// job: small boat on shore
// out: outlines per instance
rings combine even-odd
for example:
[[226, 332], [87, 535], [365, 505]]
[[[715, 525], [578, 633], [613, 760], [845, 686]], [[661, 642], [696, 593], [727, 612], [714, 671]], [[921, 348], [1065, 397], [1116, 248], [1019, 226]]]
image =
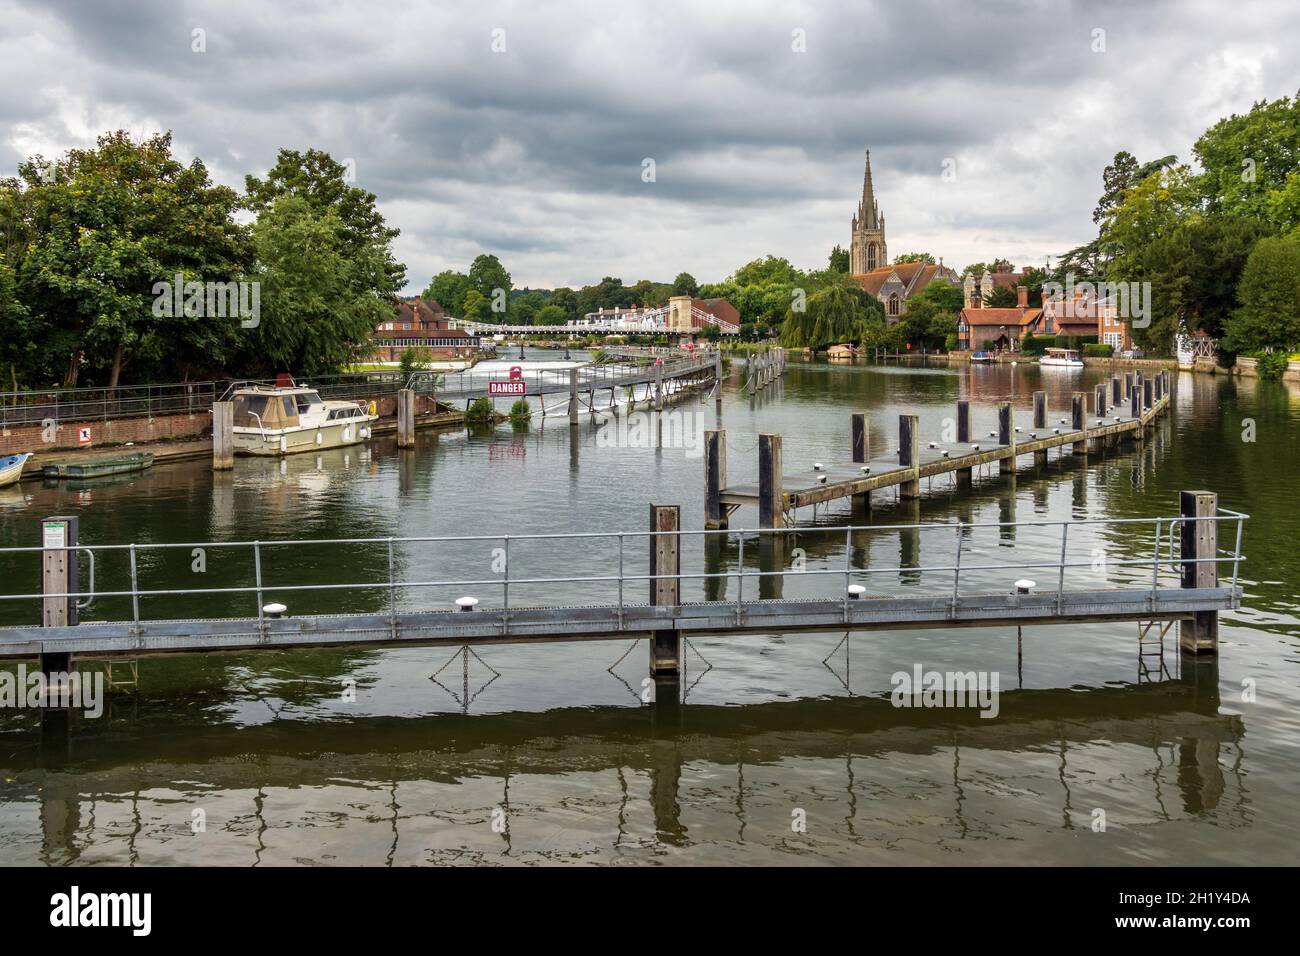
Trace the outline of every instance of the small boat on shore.
[[123, 455], [47, 464], [43, 469], [43, 477], [47, 479], [86, 479], [125, 474], [142, 471], [153, 465], [155, 457], [152, 453], [131, 453]]
[[30, 452], [0, 458], [0, 487], [5, 487], [16, 483], [20, 480], [22, 472], [27, 461], [31, 456]]
[[1055, 367], [1083, 368], [1084, 364], [1077, 351], [1072, 349], [1056, 348], [1047, 348], [1039, 361], [1040, 366]]

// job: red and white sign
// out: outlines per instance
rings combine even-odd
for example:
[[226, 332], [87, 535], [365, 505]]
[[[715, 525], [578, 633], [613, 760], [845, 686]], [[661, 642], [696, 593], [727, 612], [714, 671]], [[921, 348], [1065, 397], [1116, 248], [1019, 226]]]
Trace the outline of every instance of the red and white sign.
[[510, 368], [509, 373], [509, 378], [512, 380], [520, 380], [523, 376], [521, 366], [515, 365]]
[[78, 443], [81, 445], [92, 444], [92, 438], [91, 429], [88, 427], [80, 427], [78, 433]]
[[489, 396], [526, 396], [526, 381], [521, 380], [501, 380], [489, 382]]

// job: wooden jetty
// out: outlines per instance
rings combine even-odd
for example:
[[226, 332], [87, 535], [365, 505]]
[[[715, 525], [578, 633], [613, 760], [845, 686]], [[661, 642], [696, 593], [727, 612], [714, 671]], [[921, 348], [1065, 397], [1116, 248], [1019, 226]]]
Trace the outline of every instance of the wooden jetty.
[[742, 505], [756, 505], [762, 529], [791, 526], [796, 508], [849, 498], [858, 506], [869, 506], [871, 492], [896, 486], [900, 499], [919, 498], [923, 480], [950, 474], [958, 487], [969, 486], [976, 468], [996, 463], [1001, 471], [1014, 471], [1018, 457], [1032, 454], [1037, 465], [1045, 465], [1051, 448], [1086, 456], [1088, 445], [1108, 446], [1124, 438], [1140, 438], [1169, 407], [1170, 372], [1163, 371], [1150, 378], [1138, 372], [1115, 375], [1089, 392], [1074, 392], [1068, 416], [1050, 419], [1044, 391], [1033, 392], [1033, 415], [1018, 423], [1012, 402], [998, 404], [996, 429], [984, 436], [972, 431], [970, 401], [957, 402], [954, 440], [921, 443], [918, 415], [899, 415], [897, 448], [886, 454], [870, 447], [868, 414], [854, 413], [851, 419], [851, 462], [822, 465], [813, 462], [795, 472], [785, 465], [780, 434], [759, 435], [759, 475], [757, 484], [727, 485], [724, 429], [705, 432], [704, 467], [705, 528], [727, 528], [732, 514]]

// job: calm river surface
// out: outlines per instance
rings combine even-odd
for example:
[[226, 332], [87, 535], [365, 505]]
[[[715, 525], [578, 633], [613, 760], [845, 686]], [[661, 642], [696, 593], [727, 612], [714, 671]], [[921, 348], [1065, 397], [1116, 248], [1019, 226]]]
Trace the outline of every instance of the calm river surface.
[[[1175, 633], [1143, 677], [1135, 624], [1024, 627], [1022, 638], [1005, 628], [877, 632], [692, 639], [679, 708], [643, 705], [644, 641], [480, 647], [467, 662], [451, 647], [144, 658], [138, 694], [117, 691], [100, 718], [74, 717], [67, 753], [51, 754], [31, 710], [0, 711], [0, 862], [8, 864], [402, 865], [428, 863], [1292, 864], [1300, 846], [1300, 492], [1300, 393], [1292, 387], [1182, 374], [1174, 382], [1174, 410], [1148, 441], [1089, 456], [1087, 469], [1066, 456], [1037, 474], [1025, 458], [1015, 479], [983, 474], [969, 494], [936, 481], [918, 505], [878, 492], [873, 525], [1175, 515], [1180, 489], [1217, 490], [1221, 506], [1246, 512], [1243, 609], [1222, 618], [1218, 666], [1180, 662]], [[86, 544], [644, 531], [650, 504], [680, 504], [685, 528], [703, 528], [702, 467], [694, 429], [716, 425], [714, 402], [688, 401], [673, 410], [662, 448], [639, 427], [603, 432], [585, 416], [573, 440], [562, 418], [480, 434], [420, 432], [416, 452], [398, 452], [391, 437], [364, 448], [276, 460], [238, 459], [234, 472], [214, 476], [205, 461], [163, 465], [125, 481], [0, 490], [0, 546], [37, 545], [42, 516], [77, 513]], [[934, 369], [792, 363], [785, 384], [754, 402], [731, 383], [721, 408], [731, 484], [756, 481], [758, 433], [783, 433], [786, 474], [849, 459], [849, 413], [868, 411], [875, 455], [893, 453], [898, 413], [920, 414], [922, 441], [939, 438], [958, 398], [971, 398], [977, 435], [995, 427], [994, 403], [1011, 398], [1027, 419], [1033, 389], [1046, 388], [1053, 420], [1100, 374], [1015, 366]], [[274, 593], [275, 585], [387, 580], [385, 544], [267, 549], [267, 595], [297, 610], [382, 610], [386, 590]], [[952, 574], [918, 570], [951, 562], [954, 531], [885, 529], [851, 536], [852, 579], [876, 593], [944, 593]], [[1017, 577], [1055, 574], [1001, 566], [1057, 559], [1060, 528], [970, 529], [964, 551], [972, 590], [1008, 588]], [[924, 669], [997, 672], [1002, 690], [998, 715], [891, 707], [891, 674]], [[249, 549], [206, 549], [200, 572], [189, 548], [140, 553], [142, 588], [251, 585]], [[592, 578], [617, 572], [617, 539], [510, 543], [511, 576]], [[397, 573], [403, 581], [495, 580], [493, 541], [396, 544]], [[1151, 570], [1105, 563], [1150, 555], [1149, 529], [1081, 527], [1070, 558], [1101, 565], [1072, 570], [1068, 583], [1149, 580]], [[844, 569], [848, 504], [801, 510], [788, 566]], [[247, 614], [256, 610], [251, 595], [144, 600], [144, 617]], [[510, 588], [512, 605], [614, 600], [616, 584], [581, 581]], [[499, 586], [405, 589], [403, 607], [442, 606], [467, 592], [499, 607]], [[697, 539], [684, 546], [683, 570], [735, 570], [738, 535], [708, 552]], [[842, 592], [844, 577], [787, 574], [779, 584], [787, 597]], [[37, 588], [36, 559], [0, 558], [6, 594]], [[735, 598], [736, 579], [684, 582], [685, 599]], [[97, 572], [100, 590], [125, 586], [123, 562], [105, 558]], [[129, 605], [105, 597], [84, 614], [89, 621], [129, 616]], [[31, 621], [35, 605], [3, 602], [0, 623]], [[645, 571], [644, 539], [627, 539], [626, 569]], [[756, 527], [755, 509], [741, 508], [732, 528]], [[747, 538], [746, 568], [759, 569], [754, 537]]]

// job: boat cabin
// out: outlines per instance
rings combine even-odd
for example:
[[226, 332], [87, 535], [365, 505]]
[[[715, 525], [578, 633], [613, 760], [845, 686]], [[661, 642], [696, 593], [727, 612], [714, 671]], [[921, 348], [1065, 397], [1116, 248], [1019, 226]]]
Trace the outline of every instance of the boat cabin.
[[275, 389], [255, 387], [236, 391], [233, 397], [234, 405], [234, 426], [243, 428], [274, 429], [292, 428], [314, 423], [315, 419], [325, 420], [325, 404], [314, 389], [302, 388]]

